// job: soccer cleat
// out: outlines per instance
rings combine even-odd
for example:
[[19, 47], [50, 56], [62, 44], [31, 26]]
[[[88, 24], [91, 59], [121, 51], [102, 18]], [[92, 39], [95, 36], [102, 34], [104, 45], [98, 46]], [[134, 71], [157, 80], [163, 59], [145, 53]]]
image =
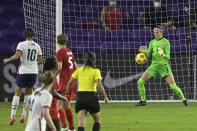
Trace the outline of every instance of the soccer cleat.
[[146, 101], [141, 101], [135, 106], [145, 106], [146, 105]]
[[13, 125], [16, 120], [15, 116], [14, 116], [10, 118], [9, 124], [12, 125]]
[[185, 106], [189, 106], [188, 102], [186, 101], [188, 100], [183, 100], [184, 107]]
[[61, 128], [61, 130], [59, 131], [69, 131], [68, 128]]
[[24, 123], [25, 119], [24, 115], [23, 117], [22, 115], [19, 121], [20, 123]]

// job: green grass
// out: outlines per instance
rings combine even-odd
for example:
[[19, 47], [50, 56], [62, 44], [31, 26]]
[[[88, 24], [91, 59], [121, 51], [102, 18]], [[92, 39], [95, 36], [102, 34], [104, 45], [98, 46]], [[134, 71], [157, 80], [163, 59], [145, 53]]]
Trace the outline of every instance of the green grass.
[[[133, 106], [137, 103], [110, 103], [106, 105], [105, 104], [101, 104], [102, 121], [101, 126], [101, 131], [197, 131], [196, 121], [197, 123], [197, 103], [188, 103], [191, 105], [188, 107], [184, 107], [182, 103], [148, 103], [147, 106], [141, 107], [137, 107]], [[0, 103], [0, 131], [23, 131], [25, 128], [25, 124], [21, 124], [18, 122], [22, 110], [22, 106], [19, 107], [17, 113], [16, 117], [17, 119], [16, 123], [12, 126], [8, 125], [10, 115], [10, 111], [11, 103]], [[91, 131], [92, 126], [93, 122], [91, 117], [92, 116], [88, 115], [87, 122], [86, 131]], [[74, 115], [75, 126], [77, 130], [77, 118], [75, 113]], [[75, 104], [72, 104], [72, 110]], [[22, 105], [22, 103], [19, 104]]]

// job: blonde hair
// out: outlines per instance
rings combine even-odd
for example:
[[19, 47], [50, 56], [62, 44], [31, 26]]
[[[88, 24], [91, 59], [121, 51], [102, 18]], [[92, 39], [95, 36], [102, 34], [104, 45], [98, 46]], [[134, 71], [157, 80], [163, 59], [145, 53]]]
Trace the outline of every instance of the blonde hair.
[[53, 83], [54, 77], [54, 73], [50, 71], [46, 71], [46, 72], [42, 74], [41, 79], [41, 80], [44, 85], [41, 90], [39, 91], [36, 91], [34, 95], [36, 95], [40, 93], [40, 92], [41, 91], [47, 87], [51, 84]]

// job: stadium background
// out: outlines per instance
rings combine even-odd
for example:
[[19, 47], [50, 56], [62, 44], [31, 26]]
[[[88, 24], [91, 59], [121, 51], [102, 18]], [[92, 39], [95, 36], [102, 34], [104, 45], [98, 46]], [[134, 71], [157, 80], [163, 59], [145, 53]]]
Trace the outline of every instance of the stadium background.
[[[63, 32], [68, 35], [69, 39], [68, 47], [71, 48], [76, 55], [77, 61], [80, 65], [83, 63], [82, 59], [85, 52], [92, 51], [97, 53], [97, 67], [101, 69], [104, 80], [108, 71], [111, 71], [111, 78], [123, 78], [126, 76], [134, 75], [142, 72], [146, 69], [147, 65], [140, 66], [136, 64], [134, 60], [139, 46], [146, 44], [154, 37], [151, 31], [143, 29], [143, 24], [138, 22], [138, 16], [140, 11], [144, 11], [145, 7], [151, 6], [152, 1], [150, 0], [139, 1], [135, 0], [118, 2], [118, 5], [123, 11], [127, 11], [131, 17], [130, 22], [132, 23], [122, 25], [120, 29], [109, 32], [102, 29], [94, 28], [96, 29], [87, 30], [86, 26], [82, 23], [85, 21], [99, 23], [100, 14], [104, 5], [107, 5], [107, 1], [87, 0], [63, 0], [64, 3], [63, 12], [64, 25]], [[194, 86], [196, 82], [194, 79], [194, 73], [188, 74], [190, 72], [194, 72], [196, 68], [196, 64], [192, 65], [188, 65], [189, 61], [188, 57], [188, 53], [194, 56], [197, 50], [197, 33], [193, 31], [191, 40], [192, 46], [192, 50], [189, 52], [190, 45], [187, 38], [190, 29], [186, 26], [189, 20], [188, 12], [185, 9], [189, 7], [189, 0], [167, 0], [162, 3], [167, 9], [172, 17], [176, 18], [176, 22], [180, 24], [175, 32], [170, 29], [166, 29], [164, 35], [171, 43], [171, 52], [172, 58], [171, 63], [173, 72], [175, 76], [175, 80], [180, 82], [178, 84], [185, 94], [188, 99], [194, 99]], [[0, 101], [4, 101], [5, 97], [11, 100], [14, 92], [14, 86], [15, 78], [18, 66], [18, 61], [4, 65], [1, 60], [4, 58], [10, 56], [14, 53], [18, 42], [25, 40], [24, 35], [25, 24], [23, 2], [22, 0], [4, 0], [0, 2], [0, 51], [1, 55], [0, 68]], [[136, 79], [113, 89], [106, 86], [105, 87], [110, 99], [115, 100], [138, 100], [137, 81]], [[148, 87], [152, 88], [151, 90], [147, 90], [147, 99], [152, 100], [166, 100], [173, 96], [172, 100], [177, 98], [171, 90], [167, 89], [167, 86], [164, 80], [158, 79], [152, 79]], [[53, 55], [55, 54], [55, 50], [51, 48], [45, 51]], [[43, 40], [48, 42], [47, 38], [43, 38]], [[197, 7], [197, 2], [193, 5]], [[192, 63], [196, 60], [192, 59]], [[126, 8], [121, 8], [122, 7], [128, 7]], [[193, 67], [189, 69], [188, 67]], [[45, 43], [38, 43], [41, 44]]]

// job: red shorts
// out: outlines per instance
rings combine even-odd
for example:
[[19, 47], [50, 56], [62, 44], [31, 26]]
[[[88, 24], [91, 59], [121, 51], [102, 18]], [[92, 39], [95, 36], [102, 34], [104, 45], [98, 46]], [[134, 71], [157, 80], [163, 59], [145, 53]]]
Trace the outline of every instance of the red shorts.
[[[66, 98], [70, 101], [75, 100], [76, 94], [76, 82], [74, 82], [71, 87], [70, 89], [69, 96]], [[63, 96], [65, 96], [67, 95], [63, 93], [59, 93]], [[57, 90], [60, 91], [62, 90]]]
[[50, 115], [52, 119], [58, 119], [59, 121], [59, 117], [58, 110], [56, 109], [50, 108]]

